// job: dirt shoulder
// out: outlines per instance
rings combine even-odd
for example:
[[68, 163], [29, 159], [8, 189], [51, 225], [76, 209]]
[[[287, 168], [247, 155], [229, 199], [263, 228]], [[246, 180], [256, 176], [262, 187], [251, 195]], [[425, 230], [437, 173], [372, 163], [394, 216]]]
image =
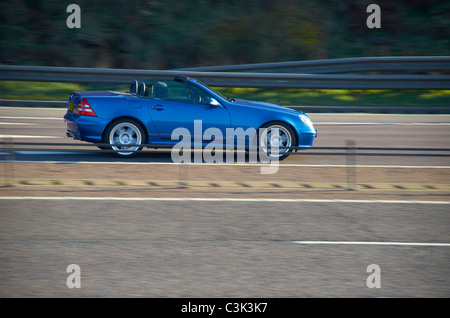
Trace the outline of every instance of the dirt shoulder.
[[261, 174], [261, 165], [233, 164], [229, 165], [185, 164], [122, 164], [118, 163], [106, 164], [81, 163], [73, 164], [49, 163], [13, 163], [3, 162], [0, 168], [3, 173], [0, 190], [0, 196], [100, 196], [123, 197], [245, 197], [272, 198], [318, 198], [371, 199], [450, 200], [450, 169], [440, 168], [381, 168], [359, 167], [352, 169], [345, 167], [326, 167], [280, 166], [276, 174]]

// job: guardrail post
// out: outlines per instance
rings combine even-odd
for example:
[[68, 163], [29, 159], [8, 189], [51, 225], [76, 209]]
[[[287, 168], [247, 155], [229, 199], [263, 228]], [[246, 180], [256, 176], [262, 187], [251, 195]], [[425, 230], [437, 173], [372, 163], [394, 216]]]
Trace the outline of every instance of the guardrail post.
[[356, 188], [356, 161], [355, 146], [356, 144], [354, 140], [346, 140], [347, 153], [346, 157], [347, 175], [347, 189], [350, 190], [355, 190]]
[[[191, 161], [187, 162], [182, 162], [178, 163], [179, 167], [179, 187], [183, 189], [189, 187], [189, 168]], [[193, 151], [192, 149], [188, 151], [191, 151], [191, 156], [193, 155]], [[183, 152], [188, 150], [183, 149]]]
[[15, 183], [15, 168], [14, 166], [15, 156], [13, 138], [8, 137], [4, 137], [3, 139], [2, 146], [2, 151], [4, 154], [5, 161], [4, 162], [4, 184], [7, 185], [11, 185]]

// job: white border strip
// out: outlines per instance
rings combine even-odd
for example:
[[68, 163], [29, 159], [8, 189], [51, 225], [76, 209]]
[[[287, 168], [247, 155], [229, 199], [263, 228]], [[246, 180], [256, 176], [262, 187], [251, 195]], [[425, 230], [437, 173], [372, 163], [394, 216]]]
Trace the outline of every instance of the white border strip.
[[[69, 164], [90, 164], [113, 165], [117, 164], [122, 165], [186, 165], [209, 166], [217, 166], [254, 167], [271, 166], [267, 164], [257, 163], [242, 163], [238, 162], [234, 163], [189, 163], [159, 162], [143, 162], [135, 161], [137, 162], [117, 161], [84, 161], [62, 160], [58, 161], [54, 160], [25, 160], [18, 159], [14, 160], [0, 160], [1, 163], [8, 163], [12, 162], [25, 163], [58, 164], [60, 163]], [[450, 169], [450, 166], [414, 166], [392, 165], [355, 165], [356, 168], [382, 168], [405, 169]], [[280, 163], [280, 167], [315, 167], [319, 168], [323, 167], [332, 168], [348, 168], [348, 165], [328, 164], [286, 164]], [[78, 155], [87, 153], [79, 151], [81, 152], [68, 152], [66, 153], [60, 152], [58, 153], [66, 155], [74, 153]], [[26, 154], [37, 154], [31, 152]], [[19, 154], [19, 151], [15, 152]]]
[[6, 196], [4, 197], [0, 197], [0, 200], [68, 200], [81, 201], [85, 200], [88, 201], [151, 201], [174, 202], [185, 202], [189, 201], [194, 202], [261, 202], [284, 203], [370, 203], [393, 204], [422, 204], [445, 205], [449, 205], [450, 201], [418, 201], [396, 200], [363, 200], [341, 199], [282, 199], [260, 198], [198, 198], [176, 197], [163, 198], [151, 197], [70, 197], [65, 196], [55, 197], [51, 197], [11, 196]]
[[450, 247], [450, 243], [427, 243], [405, 242], [375, 242], [353, 241], [294, 241], [292, 242], [297, 244], [312, 245], [376, 245], [399, 246], [431, 246], [446, 247]]

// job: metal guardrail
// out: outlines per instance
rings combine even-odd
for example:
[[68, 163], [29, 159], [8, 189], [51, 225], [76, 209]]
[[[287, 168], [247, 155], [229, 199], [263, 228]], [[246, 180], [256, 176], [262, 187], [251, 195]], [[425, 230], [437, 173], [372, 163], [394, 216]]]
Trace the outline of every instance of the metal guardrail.
[[[193, 71], [167, 70], [143, 70], [121, 69], [87, 68], [59, 67], [33, 66], [18, 66], [0, 65], [0, 80], [65, 82], [111, 84], [128, 84], [133, 79], [143, 80], [155, 78], [173, 78], [177, 76], [188, 76], [196, 78], [211, 86], [224, 87], [280, 88], [305, 88], [328, 89], [430, 89], [437, 90], [450, 89], [450, 75], [353, 75], [319, 74], [265, 73]], [[441, 61], [446, 61], [449, 57], [442, 57]], [[368, 60], [360, 63], [372, 63]]]
[[377, 57], [355, 58], [328, 59], [318, 60], [265, 63], [217, 66], [176, 69], [181, 71], [218, 72], [252, 72], [289, 73], [324, 74], [347, 73], [380, 71], [413, 72], [450, 72], [450, 56], [438, 56], [434, 57], [422, 56], [420, 57]]

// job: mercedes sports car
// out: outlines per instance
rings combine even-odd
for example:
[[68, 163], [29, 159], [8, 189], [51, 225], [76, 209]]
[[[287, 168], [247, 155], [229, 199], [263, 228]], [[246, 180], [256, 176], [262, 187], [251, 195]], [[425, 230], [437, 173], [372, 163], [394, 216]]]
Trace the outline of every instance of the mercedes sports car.
[[[233, 129], [248, 132], [246, 151], [251, 144], [264, 151], [268, 156], [275, 156], [280, 160], [285, 158], [294, 150], [312, 147], [317, 132], [308, 116], [303, 113], [289, 108], [268, 103], [233, 99], [225, 96], [193, 78], [187, 77], [177, 77], [173, 80], [161, 80], [150, 82], [132, 80], [129, 92], [99, 91], [74, 92], [69, 95], [67, 112], [64, 117], [67, 129], [67, 136], [79, 140], [98, 144], [101, 149], [112, 149], [118, 156], [127, 157], [133, 155], [144, 147], [155, 148], [172, 147], [181, 141], [178, 135], [173, 135], [178, 127], [182, 132], [190, 133], [192, 146], [196, 141], [204, 146], [216, 140], [206, 133], [210, 128], [226, 137], [229, 129]], [[221, 138], [220, 142], [223, 147], [236, 142], [235, 138]], [[271, 148], [279, 147], [278, 151], [272, 153]], [[201, 132], [198, 124], [201, 123]], [[251, 132], [263, 132], [257, 134]]]

